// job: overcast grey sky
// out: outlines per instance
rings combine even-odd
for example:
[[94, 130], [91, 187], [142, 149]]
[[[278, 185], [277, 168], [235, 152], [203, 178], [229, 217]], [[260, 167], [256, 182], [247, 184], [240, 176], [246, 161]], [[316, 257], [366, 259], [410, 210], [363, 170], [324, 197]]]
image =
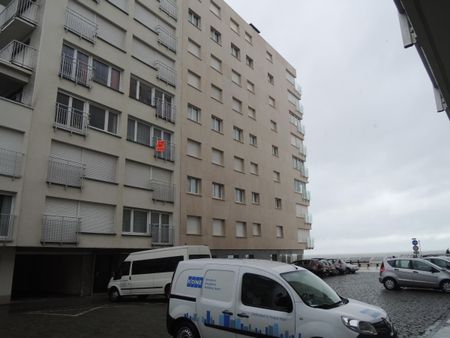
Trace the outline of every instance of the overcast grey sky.
[[310, 176], [308, 188], [311, 192], [311, 212], [313, 216], [312, 236], [315, 240], [315, 249], [305, 254], [384, 252], [411, 250], [411, 237], [420, 238], [422, 250], [446, 250], [450, 245], [450, 122], [444, 113], [437, 113], [431, 83], [415, 48], [403, 49], [396, 8], [392, 0], [225, 0], [228, 4], [248, 22], [254, 24], [261, 31], [261, 35], [297, 69], [298, 81], [303, 89], [304, 121], [308, 151], [307, 164]]

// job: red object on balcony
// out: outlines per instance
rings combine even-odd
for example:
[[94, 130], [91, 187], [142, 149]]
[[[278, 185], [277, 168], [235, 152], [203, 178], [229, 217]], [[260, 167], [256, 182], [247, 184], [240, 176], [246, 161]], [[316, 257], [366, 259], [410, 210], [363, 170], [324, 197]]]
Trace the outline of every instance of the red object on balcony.
[[162, 139], [160, 139], [156, 141], [155, 147], [155, 151], [160, 152], [165, 152], [166, 148], [166, 141]]

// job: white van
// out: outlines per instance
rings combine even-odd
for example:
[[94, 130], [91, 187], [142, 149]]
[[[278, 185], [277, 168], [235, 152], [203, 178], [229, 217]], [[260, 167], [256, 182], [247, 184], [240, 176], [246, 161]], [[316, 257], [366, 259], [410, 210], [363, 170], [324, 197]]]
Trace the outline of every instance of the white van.
[[206, 258], [210, 258], [211, 254], [208, 246], [178, 246], [130, 253], [111, 279], [108, 285], [108, 294], [111, 301], [117, 301], [120, 297], [127, 296], [142, 296], [163, 294], [167, 296], [170, 294], [170, 285], [173, 274], [179, 262], [190, 259]]
[[287, 338], [341, 338], [374, 336], [381, 337], [398, 337], [384, 309], [354, 300], [342, 298], [321, 279], [303, 268], [279, 262], [256, 260], [201, 259], [201, 260], [181, 262], [178, 266], [173, 278], [167, 317], [167, 330], [173, 337], [206, 338], [280, 337]]

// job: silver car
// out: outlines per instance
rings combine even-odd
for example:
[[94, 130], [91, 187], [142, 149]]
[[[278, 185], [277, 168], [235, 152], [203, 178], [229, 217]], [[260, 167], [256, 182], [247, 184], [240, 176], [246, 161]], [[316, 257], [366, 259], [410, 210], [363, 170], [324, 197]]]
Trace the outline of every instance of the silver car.
[[426, 260], [442, 268], [450, 271], [450, 256], [444, 256], [442, 257], [429, 257], [423, 258]]
[[391, 290], [399, 289], [401, 287], [419, 287], [440, 289], [446, 293], [450, 293], [450, 272], [426, 260], [417, 258], [387, 258], [383, 260], [380, 268], [379, 281], [383, 284], [386, 289]]

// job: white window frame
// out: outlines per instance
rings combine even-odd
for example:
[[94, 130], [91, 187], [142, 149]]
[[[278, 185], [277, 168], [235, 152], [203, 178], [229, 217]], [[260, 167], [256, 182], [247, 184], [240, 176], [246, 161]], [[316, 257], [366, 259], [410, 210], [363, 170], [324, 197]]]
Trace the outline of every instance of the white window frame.
[[218, 116], [211, 115], [211, 129], [214, 131], [222, 134], [223, 132], [223, 120], [217, 117]]
[[252, 204], [256, 205], [260, 205], [260, 194], [257, 192], [252, 192]]
[[[124, 232], [122, 227], [122, 233], [124, 234], [143, 235], [150, 235], [150, 231], [149, 216], [150, 215], [149, 211], [144, 209], [133, 208], [123, 207], [123, 212], [126, 210], [130, 210], [130, 231], [128, 232]], [[146, 212], [147, 217], [146, 220], [146, 232], [138, 232], [134, 231], [134, 213], [135, 211], [144, 212]]]
[[224, 185], [220, 183], [214, 182], [212, 184], [212, 198], [215, 199], [224, 200], [225, 196]]
[[212, 26], [210, 28], [210, 39], [219, 45], [223, 44], [222, 43], [222, 36], [221, 32], [216, 29]]
[[201, 119], [201, 109], [189, 103], [188, 105], [187, 112], [187, 117], [188, 119], [197, 123], [200, 123]]
[[242, 143], [243, 141], [243, 130], [235, 126], [233, 126], [233, 138], [234, 140]]
[[245, 189], [235, 188], [235, 202], [241, 204], [245, 204]]
[[249, 144], [255, 147], [257, 147], [257, 136], [252, 134], [249, 134]]
[[191, 9], [189, 7], [188, 14], [188, 21], [197, 28], [200, 29], [201, 29], [201, 17]]
[[201, 180], [202, 179], [191, 176], [188, 176], [187, 179], [187, 193], [195, 195], [201, 195]]

